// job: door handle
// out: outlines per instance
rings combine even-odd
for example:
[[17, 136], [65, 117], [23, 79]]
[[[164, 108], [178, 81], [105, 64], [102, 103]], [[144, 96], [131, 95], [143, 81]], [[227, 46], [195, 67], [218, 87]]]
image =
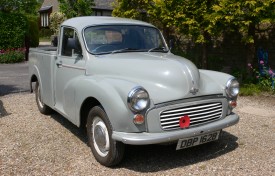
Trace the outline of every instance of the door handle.
[[62, 61], [57, 62], [56, 64], [58, 68], [62, 67]]

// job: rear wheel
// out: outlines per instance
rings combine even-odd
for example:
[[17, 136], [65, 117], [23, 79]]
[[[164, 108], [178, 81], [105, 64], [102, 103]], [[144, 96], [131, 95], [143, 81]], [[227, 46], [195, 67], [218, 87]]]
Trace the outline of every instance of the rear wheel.
[[35, 87], [35, 95], [36, 101], [39, 111], [43, 114], [47, 115], [52, 113], [52, 109], [43, 103], [41, 96], [41, 91], [39, 83], [40, 82], [36, 82]]
[[87, 128], [88, 142], [94, 156], [98, 162], [105, 166], [113, 166], [117, 164], [122, 160], [124, 153], [124, 144], [120, 142], [113, 140], [111, 136], [112, 136], [112, 127], [110, 122], [105, 112], [102, 107], [96, 106], [90, 110], [87, 121], [87, 125], [86, 126]]

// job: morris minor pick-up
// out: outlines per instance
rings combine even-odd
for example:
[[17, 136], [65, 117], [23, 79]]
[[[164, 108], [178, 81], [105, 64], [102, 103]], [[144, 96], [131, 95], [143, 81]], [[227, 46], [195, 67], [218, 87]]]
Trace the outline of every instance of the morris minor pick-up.
[[88, 137], [88, 143], [96, 160], [106, 166], [112, 166], [118, 164], [123, 158], [125, 144], [136, 145], [141, 145], [171, 143], [177, 143], [176, 150], [183, 149], [213, 141], [218, 140], [222, 129], [238, 123], [240, 117], [232, 111], [237, 104], [237, 98], [239, 91], [239, 82], [232, 76], [224, 73], [199, 69], [190, 61], [182, 57], [177, 56], [171, 53], [160, 30], [150, 24], [135, 20], [111, 17], [78, 17], [67, 20], [61, 24], [57, 48], [52, 47], [34, 48], [30, 50], [29, 61], [29, 70], [31, 91], [35, 91], [37, 105], [40, 112], [47, 115], [55, 110], [77, 126], [85, 129]]

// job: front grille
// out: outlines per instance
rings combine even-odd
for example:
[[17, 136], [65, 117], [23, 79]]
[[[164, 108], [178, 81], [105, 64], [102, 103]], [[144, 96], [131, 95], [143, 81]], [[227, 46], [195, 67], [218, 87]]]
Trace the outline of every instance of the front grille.
[[161, 126], [164, 130], [171, 130], [180, 129], [180, 125], [179, 122], [180, 118], [186, 115], [190, 116], [190, 126], [188, 127], [191, 127], [211, 122], [220, 119], [222, 115], [222, 103], [220, 102], [217, 102], [213, 103], [208, 103], [196, 105], [182, 107], [171, 109], [166, 110], [161, 112], [160, 114], [160, 118]]

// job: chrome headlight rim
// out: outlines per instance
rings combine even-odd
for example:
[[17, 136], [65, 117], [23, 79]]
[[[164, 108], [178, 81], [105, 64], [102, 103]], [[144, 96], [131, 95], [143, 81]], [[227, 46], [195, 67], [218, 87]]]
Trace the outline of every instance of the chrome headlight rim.
[[[234, 78], [231, 78], [227, 81], [226, 88], [225, 90], [228, 97], [232, 99], [238, 98], [237, 97], [239, 94], [240, 89], [239, 84], [239, 83], [236, 78], [232, 77]], [[237, 82], [237, 86], [231, 87], [235, 84], [236, 84]], [[232, 92], [232, 89], [236, 89], [235, 91], [233, 90]]]
[[[148, 92], [143, 87], [139, 86], [135, 87], [129, 92], [127, 99], [127, 103], [130, 110], [136, 113], [139, 112], [140, 112], [146, 109], [149, 105], [150, 100]], [[136, 102], [134, 100], [138, 97], [136, 96], [140, 94], [141, 93], [143, 93], [147, 96], [146, 99], [147, 100], [141, 99]], [[142, 102], [139, 101], [144, 101]]]

